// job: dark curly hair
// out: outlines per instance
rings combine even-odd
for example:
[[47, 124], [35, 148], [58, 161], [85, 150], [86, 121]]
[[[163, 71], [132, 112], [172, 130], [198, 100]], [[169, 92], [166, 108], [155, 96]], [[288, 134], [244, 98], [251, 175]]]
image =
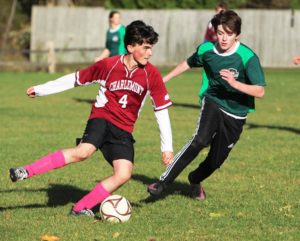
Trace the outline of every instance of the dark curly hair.
[[153, 45], [157, 43], [159, 34], [155, 32], [152, 26], [148, 25], [146, 25], [143, 21], [139, 20], [137, 20], [132, 22], [126, 27], [126, 31], [124, 39], [125, 46], [127, 49], [127, 45], [137, 45], [135, 44], [142, 45], [143, 43], [147, 43]]

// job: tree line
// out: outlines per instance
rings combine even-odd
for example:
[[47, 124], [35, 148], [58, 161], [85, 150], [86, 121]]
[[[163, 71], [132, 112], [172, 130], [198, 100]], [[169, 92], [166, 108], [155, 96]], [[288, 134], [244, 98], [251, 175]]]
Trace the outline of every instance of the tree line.
[[[82, 6], [100, 6], [109, 9], [213, 9], [220, 0], [165, 0], [161, 1], [155, 0], [14, 0], [10, 1], [4, 0], [0, 0], [0, 31], [2, 35], [0, 39], [0, 50], [7, 47], [14, 48], [28, 48], [30, 40], [30, 30], [31, 10], [34, 5], [47, 6], [67, 6], [71, 7]], [[249, 8], [264, 9], [300, 9], [300, 0], [227, 0], [226, 2], [231, 9]]]

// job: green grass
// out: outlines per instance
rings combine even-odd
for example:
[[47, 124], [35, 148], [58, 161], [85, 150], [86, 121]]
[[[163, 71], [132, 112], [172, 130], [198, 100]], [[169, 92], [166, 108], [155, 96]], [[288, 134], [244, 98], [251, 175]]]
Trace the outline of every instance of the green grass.
[[[0, 240], [10, 241], [30, 241], [39, 240], [42, 235], [47, 234], [56, 236], [65, 241], [98, 241], [102, 240], [139, 241], [157, 241], [258, 240], [300, 240], [300, 148], [299, 144], [300, 126], [299, 104], [300, 68], [287, 70], [266, 70], [267, 85], [265, 98], [257, 101], [257, 111], [249, 116], [240, 140], [223, 166], [203, 183], [208, 197], [203, 203], [188, 198], [188, 190], [187, 174], [203, 160], [208, 150], [203, 150], [197, 158], [179, 177], [166, 195], [156, 201], [149, 198], [146, 191], [147, 185], [156, 179], [164, 169], [161, 163], [159, 135], [151, 105], [147, 102], [137, 122], [134, 134], [136, 141], [135, 168], [132, 180], [116, 192], [128, 198], [133, 206], [133, 213], [129, 222], [122, 224], [114, 224], [83, 218], [68, 217], [68, 212], [74, 203], [95, 186], [97, 182], [111, 173], [111, 169], [99, 152], [89, 160], [47, 173], [22, 182], [12, 183], [8, 177], [8, 169], [13, 166], [25, 165], [46, 154], [62, 148], [74, 146], [75, 138], [82, 135], [90, 110], [90, 104], [77, 100], [93, 99], [97, 92], [97, 85], [79, 88], [51, 96], [34, 99], [26, 98], [25, 91], [27, 87], [53, 79], [59, 76], [40, 73], [0, 73], [0, 115], [0, 149], [1, 170], [0, 181]], [[167, 84], [174, 105], [170, 110], [173, 132], [175, 152], [181, 148], [194, 132], [199, 111], [197, 94], [200, 83], [200, 71], [190, 71]]]

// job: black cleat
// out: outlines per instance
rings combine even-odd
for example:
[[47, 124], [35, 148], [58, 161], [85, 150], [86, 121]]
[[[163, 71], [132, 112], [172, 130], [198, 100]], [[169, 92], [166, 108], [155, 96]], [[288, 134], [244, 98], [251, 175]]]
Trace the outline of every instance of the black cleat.
[[151, 195], [156, 196], [160, 195], [167, 187], [167, 186], [163, 181], [160, 181], [153, 183], [148, 186], [147, 190]]
[[193, 183], [192, 179], [192, 175], [191, 172], [188, 176], [188, 179], [190, 183], [191, 197], [192, 198], [200, 201], [204, 201], [206, 198], [206, 194], [202, 186], [200, 185], [202, 184]]
[[200, 185], [202, 184], [191, 184], [191, 196], [192, 198], [200, 201], [204, 201], [206, 198], [206, 194], [202, 186]]

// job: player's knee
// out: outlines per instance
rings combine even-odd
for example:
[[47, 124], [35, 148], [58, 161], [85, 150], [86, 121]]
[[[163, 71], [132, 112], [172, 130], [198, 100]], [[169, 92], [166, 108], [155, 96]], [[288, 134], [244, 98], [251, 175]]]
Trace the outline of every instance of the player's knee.
[[116, 179], [120, 186], [121, 185], [122, 185], [130, 180], [131, 176], [131, 172], [127, 171], [121, 171], [123, 172], [119, 172], [115, 174]]
[[224, 161], [224, 159], [220, 159], [222, 160], [213, 160], [209, 162], [209, 168], [212, 170], [210, 171], [214, 171], [218, 169], [219, 169]]
[[79, 161], [85, 160], [86, 159], [90, 157], [93, 153], [94, 152], [90, 150], [85, 148], [81, 148], [79, 149], [78, 149], [76, 153], [76, 157], [78, 160]]
[[199, 150], [197, 149], [201, 150], [201, 149], [209, 146], [209, 142], [202, 137], [197, 135], [196, 135], [193, 140], [191, 144], [191, 147], [194, 149]]
[[212, 162], [211, 163], [210, 167], [211, 171], [215, 171], [216, 170], [221, 167], [219, 166], [221, 165], [216, 164], [218, 163]]

